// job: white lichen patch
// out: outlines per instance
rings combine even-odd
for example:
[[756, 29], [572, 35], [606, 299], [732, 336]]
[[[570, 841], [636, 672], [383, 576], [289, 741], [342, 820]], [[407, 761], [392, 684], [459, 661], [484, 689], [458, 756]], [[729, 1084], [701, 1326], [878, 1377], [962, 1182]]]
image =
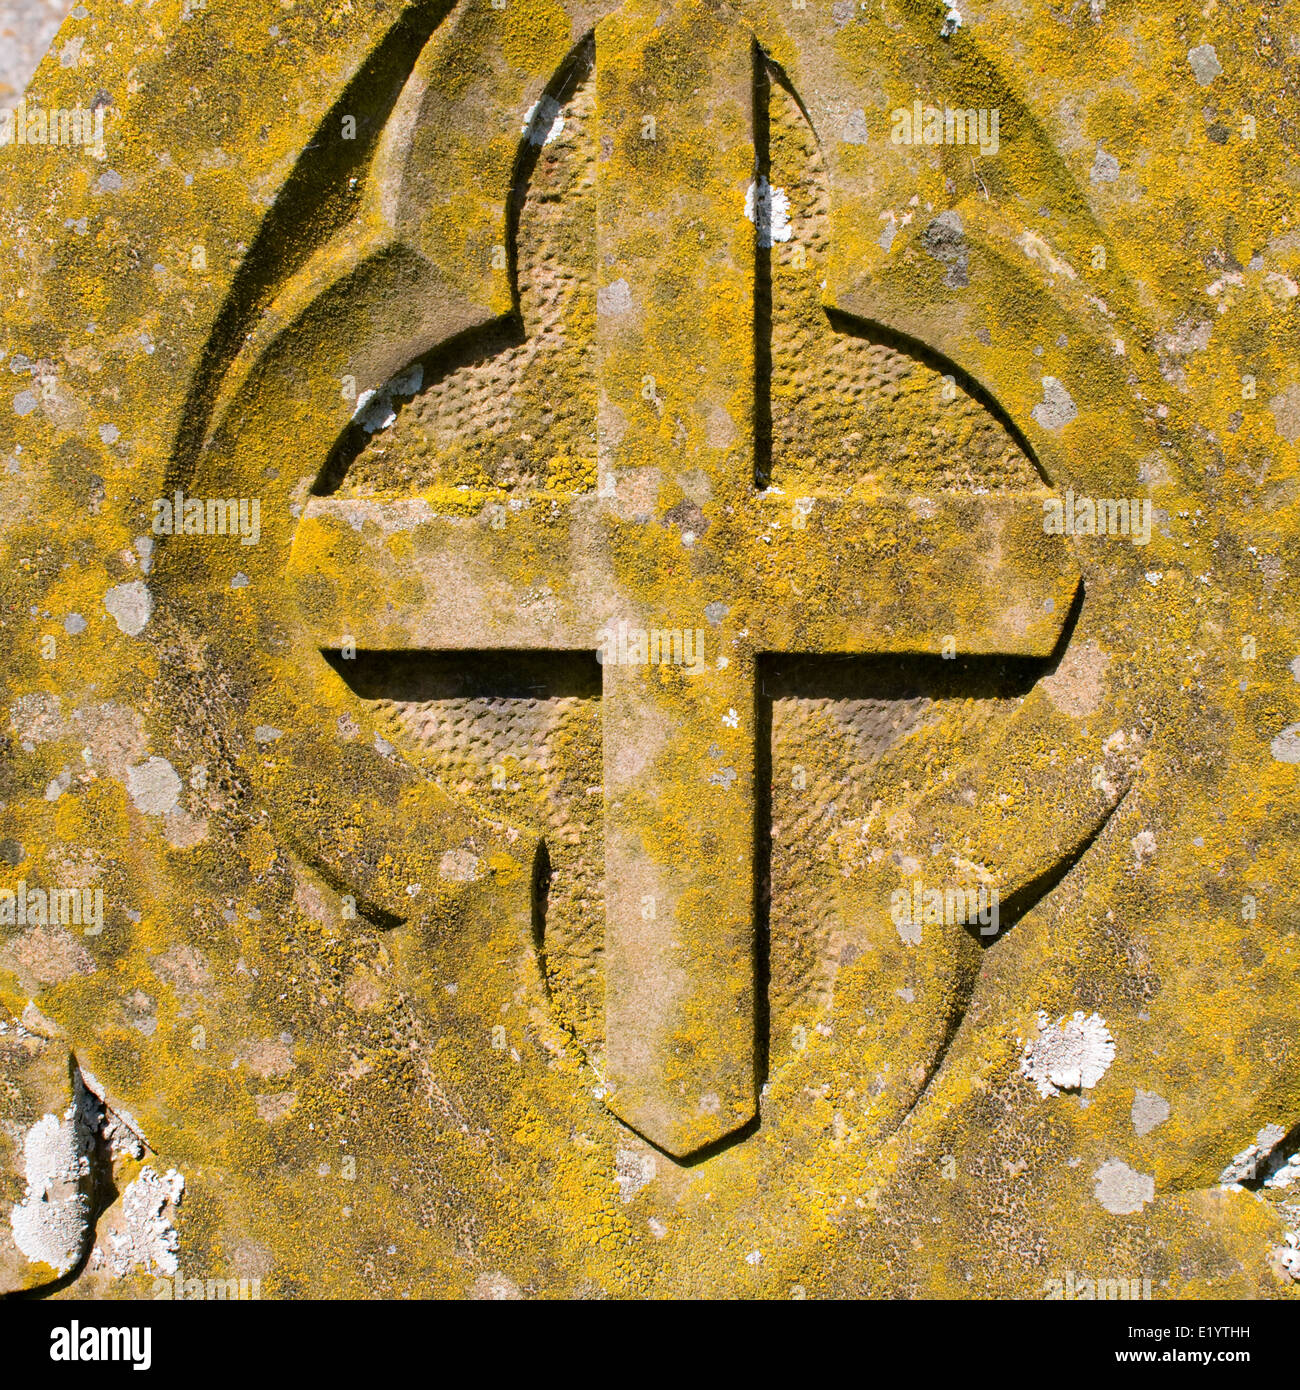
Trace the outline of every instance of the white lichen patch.
[[119, 1278], [136, 1269], [171, 1276], [178, 1271], [179, 1235], [174, 1223], [175, 1214], [182, 1201], [185, 1187], [184, 1177], [173, 1168], [161, 1176], [150, 1166], [145, 1166], [123, 1195], [119, 1229], [109, 1231], [98, 1249], [98, 1260]]
[[1148, 859], [1153, 858], [1158, 849], [1158, 843], [1154, 834], [1149, 829], [1143, 829], [1131, 841], [1136, 863], [1140, 866]]
[[1019, 1073], [1032, 1081], [1045, 1099], [1064, 1091], [1077, 1091], [1095, 1086], [1109, 1067], [1115, 1056], [1114, 1041], [1103, 1019], [1096, 1012], [1087, 1017], [1079, 1010], [1068, 1021], [1063, 1018], [1053, 1025], [1041, 1011], [1037, 1020], [1037, 1036], [1025, 1045]]
[[123, 1117], [110, 1111], [106, 1111], [103, 1125], [100, 1132], [100, 1136], [108, 1146], [110, 1155], [115, 1162], [125, 1158], [140, 1160], [144, 1155], [145, 1147], [143, 1139]]
[[1269, 1174], [1264, 1180], [1263, 1187], [1273, 1189], [1287, 1188], [1293, 1183], [1300, 1183], [1300, 1151], [1284, 1158], [1276, 1154], [1269, 1160]]
[[[1226, 1190], [1240, 1190], [1242, 1182], [1260, 1179], [1274, 1186], [1287, 1186], [1293, 1178], [1286, 1175], [1281, 1182], [1271, 1182], [1280, 1173], [1286, 1173], [1292, 1169], [1292, 1162], [1275, 1153], [1287, 1132], [1281, 1124], [1271, 1123], [1261, 1128], [1257, 1133], [1255, 1142], [1236, 1154], [1221, 1172], [1219, 1182]], [[1296, 1163], [1295, 1168], [1300, 1170], [1300, 1163]]]
[[774, 243], [791, 241], [793, 233], [790, 217], [789, 200], [783, 188], [772, 188], [766, 176], [760, 176], [757, 181], [751, 183], [747, 191], [744, 211], [746, 218], [755, 224], [758, 232], [758, 245], [763, 248], [770, 248]]
[[535, 147], [551, 143], [563, 133], [565, 126], [562, 106], [552, 97], [546, 94], [531, 106], [525, 116], [521, 131]]
[[391, 378], [382, 388], [364, 390], [357, 399], [352, 419], [368, 434], [372, 434], [395, 423], [397, 411], [396, 402], [398, 397], [412, 397], [419, 392], [423, 384], [423, 366], [417, 362]]
[[1274, 1249], [1272, 1253], [1274, 1259], [1281, 1271], [1294, 1281], [1300, 1282], [1300, 1235], [1292, 1231], [1287, 1231], [1284, 1237], [1284, 1245]]
[[15, 1243], [30, 1262], [48, 1264], [60, 1277], [79, 1262], [91, 1228], [93, 1182], [91, 1158], [103, 1113], [97, 1100], [74, 1071], [74, 1098], [61, 1120], [53, 1114], [46, 1114], [27, 1131], [23, 1144], [26, 1187], [23, 1201], [11, 1208], [10, 1221]]

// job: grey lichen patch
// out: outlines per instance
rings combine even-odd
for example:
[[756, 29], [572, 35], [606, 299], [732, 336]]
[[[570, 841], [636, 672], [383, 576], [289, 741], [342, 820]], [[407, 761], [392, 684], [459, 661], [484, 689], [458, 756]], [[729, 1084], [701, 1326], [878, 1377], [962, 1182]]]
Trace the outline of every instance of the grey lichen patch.
[[1110, 657], [1092, 642], [1073, 644], [1068, 648], [1057, 669], [1041, 682], [1042, 688], [1054, 706], [1063, 713], [1075, 718], [1084, 718], [1094, 713], [1101, 707], [1105, 694], [1104, 676]]
[[153, 607], [152, 597], [147, 587], [141, 580], [124, 582], [105, 592], [103, 602], [104, 608], [114, 619], [119, 629], [127, 636], [137, 636], [145, 629], [152, 615]]
[[1131, 1110], [1131, 1121], [1138, 1136], [1144, 1136], [1168, 1119], [1170, 1114], [1170, 1107], [1168, 1102], [1157, 1094], [1138, 1090], [1135, 1095]]
[[1213, 82], [1223, 71], [1214, 46], [1207, 43], [1191, 48], [1188, 53], [1188, 62], [1199, 85], [1206, 86]]
[[648, 1148], [640, 1149], [622, 1147], [617, 1150], [615, 1157], [615, 1181], [621, 1199], [624, 1203], [629, 1202], [655, 1178], [657, 1169], [655, 1155]]
[[1269, 407], [1277, 434], [1289, 443], [1294, 444], [1300, 440], [1300, 385], [1293, 384], [1270, 400]]
[[31, 752], [39, 744], [62, 736], [66, 732], [59, 697], [39, 691], [18, 698], [10, 708], [10, 729], [25, 752]]
[[1074, 420], [1078, 413], [1075, 403], [1063, 384], [1054, 376], [1045, 376], [1040, 380], [1045, 400], [1032, 408], [1031, 417], [1044, 429], [1059, 430]]
[[898, 935], [905, 945], [918, 946], [922, 943], [922, 922], [911, 920], [910, 916], [904, 916], [896, 925]]
[[1273, 758], [1278, 761], [1288, 763], [1300, 763], [1300, 723], [1295, 723], [1284, 727], [1272, 741], [1270, 746]]
[[1065, 1091], [1077, 1091], [1095, 1086], [1109, 1067], [1115, 1056], [1114, 1041], [1102, 1018], [1096, 1012], [1087, 1017], [1079, 1010], [1068, 1021], [1063, 1018], [1053, 1025], [1043, 1013], [1038, 1014], [1036, 1037], [1026, 1044], [1020, 1064], [1020, 1074], [1034, 1082], [1041, 1096], [1048, 1098]]
[[628, 312], [634, 307], [630, 287], [626, 279], [620, 278], [609, 285], [598, 289], [596, 296], [598, 314], [603, 317], [623, 314]]
[[481, 1273], [475, 1280], [469, 1293], [469, 1299], [477, 1301], [518, 1301], [524, 1299], [524, 1295], [515, 1283], [500, 1271]]
[[481, 874], [481, 862], [478, 856], [466, 849], [458, 848], [445, 851], [439, 862], [439, 877], [448, 882], [467, 883], [476, 880]]
[[388, 504], [378, 511], [371, 503], [343, 501], [333, 504], [334, 515], [351, 526], [354, 531], [361, 532], [366, 525], [375, 525], [386, 535], [410, 531], [434, 519], [436, 515], [425, 497], [413, 497]]
[[840, 137], [842, 142], [854, 144], [867, 144], [871, 138], [867, 123], [865, 111], [860, 108], [851, 111], [844, 122]]
[[921, 238], [922, 246], [928, 254], [946, 266], [945, 284], [950, 288], [966, 288], [969, 284], [969, 251], [960, 215], [953, 209], [941, 214], [927, 226]]
[[0, 968], [12, 970], [25, 989], [34, 990], [44, 986], [60, 984], [79, 976], [92, 974], [95, 969], [94, 959], [72, 933], [62, 926], [39, 924], [5, 943], [0, 952]]
[[1119, 1159], [1109, 1159], [1094, 1174], [1094, 1194], [1098, 1202], [1108, 1211], [1115, 1215], [1125, 1215], [1139, 1213], [1155, 1197], [1155, 1177], [1138, 1172]]
[[1112, 154], [1104, 150], [1102, 146], [1098, 144], [1094, 161], [1090, 173], [1090, 178], [1093, 183], [1115, 182], [1118, 178], [1120, 171], [1118, 159]]
[[143, 813], [153, 815], [164, 815], [177, 807], [182, 789], [181, 779], [170, 762], [162, 757], [151, 757], [144, 762], [127, 768], [126, 773], [127, 790], [133, 804]]

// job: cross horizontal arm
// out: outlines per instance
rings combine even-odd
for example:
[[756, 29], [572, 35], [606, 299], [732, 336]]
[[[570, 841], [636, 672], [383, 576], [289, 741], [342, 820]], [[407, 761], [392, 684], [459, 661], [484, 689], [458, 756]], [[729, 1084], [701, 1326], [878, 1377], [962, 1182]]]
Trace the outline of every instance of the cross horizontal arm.
[[877, 495], [866, 499], [798, 498], [769, 491], [733, 527], [749, 534], [727, 539], [726, 548], [748, 558], [735, 572], [737, 599], [750, 627], [750, 642], [756, 649], [775, 652], [907, 654], [944, 652], [1048, 657], [1056, 649], [1078, 588], [1080, 573], [1059, 538], [1043, 534], [1041, 503], [1035, 493], [984, 494], [938, 493], [925, 497]]
[[[768, 491], [717, 517], [712, 550], [724, 557], [709, 590], [732, 613], [732, 630], [746, 629], [751, 650], [897, 654], [943, 651], [948, 638], [959, 653], [1048, 657], [1059, 643], [1079, 582], [1078, 570], [1058, 536], [1044, 535], [1036, 493], [802, 499]], [[605, 499], [589, 494], [553, 501], [535, 499], [525, 509], [489, 508], [473, 517], [435, 515], [421, 499], [402, 502], [312, 500], [299, 527], [289, 577], [300, 611], [321, 647], [335, 647], [345, 632], [360, 646], [391, 649], [598, 649], [610, 617], [634, 612], [612, 574], [606, 537], [614, 521]], [[683, 554], [678, 534], [646, 521], [664, 550]], [[675, 604], [676, 626], [705, 626], [703, 615]]]
[[422, 498], [401, 502], [313, 500], [306, 509], [296, 536], [288, 576], [300, 616], [321, 649], [337, 648], [342, 633], [364, 648], [445, 650], [510, 649], [595, 650], [604, 620], [618, 609], [606, 577], [608, 565], [596, 543], [595, 498], [589, 495], [556, 506], [540, 500], [520, 512], [492, 506], [473, 516], [436, 515]]

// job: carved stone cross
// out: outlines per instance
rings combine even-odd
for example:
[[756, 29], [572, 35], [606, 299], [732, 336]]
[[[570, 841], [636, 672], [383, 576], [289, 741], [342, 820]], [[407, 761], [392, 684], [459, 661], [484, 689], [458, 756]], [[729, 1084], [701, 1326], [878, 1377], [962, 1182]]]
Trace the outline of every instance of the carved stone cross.
[[596, 651], [608, 629], [704, 631], [702, 667], [606, 661], [602, 681], [605, 841], [606, 1102], [624, 1122], [667, 1153], [685, 1158], [741, 1129], [756, 1116], [756, 660], [766, 653], [997, 654], [1046, 657], [1056, 647], [1076, 583], [1062, 548], [1043, 543], [1040, 507], [1022, 494], [937, 493], [923, 498], [839, 490], [797, 499], [758, 485], [757, 445], [766, 408], [760, 272], [765, 273], [762, 88], [749, 35], [705, 5], [682, 3], [665, 16], [635, 10], [612, 15], [596, 28], [597, 246], [598, 487], [578, 493], [533, 495], [523, 507], [468, 516], [439, 515], [413, 498], [401, 503], [311, 500], [295, 542], [293, 575], [320, 647], [334, 649], [345, 631], [368, 649]]

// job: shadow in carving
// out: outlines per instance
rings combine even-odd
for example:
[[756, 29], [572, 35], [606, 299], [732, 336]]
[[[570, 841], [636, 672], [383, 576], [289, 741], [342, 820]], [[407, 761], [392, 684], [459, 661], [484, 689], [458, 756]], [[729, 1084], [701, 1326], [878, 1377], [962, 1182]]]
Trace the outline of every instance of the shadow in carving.
[[400, 650], [358, 650], [355, 659], [344, 659], [337, 649], [321, 653], [354, 694], [363, 699], [413, 703], [471, 697], [486, 699], [521, 699], [598, 698], [601, 690], [600, 667], [594, 651], [504, 650], [436, 651]]
[[[211, 413], [223, 378], [278, 287], [349, 222], [360, 207], [367, 172], [394, 107], [426, 43], [453, 6], [452, 0], [433, 0], [405, 11], [370, 55], [316, 129], [265, 217], [233, 278], [204, 349], [186, 399], [168, 473], [168, 486], [181, 485], [189, 476], [211, 423]], [[344, 117], [355, 120], [355, 138], [343, 138]]]

